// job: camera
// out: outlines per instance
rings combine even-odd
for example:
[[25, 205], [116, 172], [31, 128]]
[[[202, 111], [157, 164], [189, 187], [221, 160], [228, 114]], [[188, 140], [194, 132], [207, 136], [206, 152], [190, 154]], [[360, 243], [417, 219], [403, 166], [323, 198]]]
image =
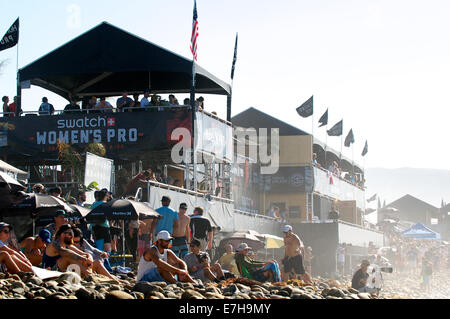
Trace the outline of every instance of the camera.
[[382, 272], [391, 273], [393, 272], [393, 267], [380, 267], [380, 271]]

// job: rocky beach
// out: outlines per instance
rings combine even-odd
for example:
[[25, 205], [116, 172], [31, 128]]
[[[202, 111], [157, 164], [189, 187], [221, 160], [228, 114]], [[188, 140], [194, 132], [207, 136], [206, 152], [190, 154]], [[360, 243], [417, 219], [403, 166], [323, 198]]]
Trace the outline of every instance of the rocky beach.
[[119, 285], [105, 277], [97, 275], [88, 276], [84, 281], [75, 273], [64, 273], [58, 278], [43, 280], [28, 273], [23, 276], [0, 274], [0, 299], [99, 299], [245, 299], [249, 300], [254, 299], [411, 299], [435, 299], [450, 298], [450, 271], [443, 271], [436, 274], [432, 282], [432, 293], [426, 293], [421, 290], [419, 277], [406, 274], [384, 274], [384, 287], [379, 296], [373, 296], [367, 293], [360, 293], [352, 288], [347, 280], [339, 281], [320, 278], [314, 278], [314, 285], [307, 285], [299, 280], [293, 280], [286, 283], [261, 283], [243, 278], [231, 279], [218, 283], [207, 283], [195, 285], [187, 283], [168, 284], [164, 282], [136, 282], [134, 278], [122, 274]]

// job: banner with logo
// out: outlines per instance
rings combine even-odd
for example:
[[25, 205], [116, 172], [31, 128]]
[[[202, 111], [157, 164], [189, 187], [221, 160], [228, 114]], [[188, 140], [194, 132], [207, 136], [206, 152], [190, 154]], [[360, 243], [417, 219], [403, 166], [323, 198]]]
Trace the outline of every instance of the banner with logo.
[[313, 188], [313, 172], [312, 167], [306, 166], [308, 167], [280, 167], [277, 173], [272, 175], [260, 175], [258, 182], [260, 191], [270, 192], [275, 193], [283, 193], [312, 192]]
[[117, 113], [106, 113], [47, 116], [29, 116], [5, 118], [0, 118], [0, 155], [21, 155], [22, 160], [24, 156], [28, 156], [27, 161], [41, 161], [45, 159], [58, 159], [57, 144], [61, 142], [69, 144], [82, 153], [90, 143], [99, 143], [103, 144], [107, 152], [105, 156], [112, 159], [130, 156], [133, 152], [169, 149], [178, 141], [171, 141], [171, 135], [174, 128], [183, 127], [191, 131], [191, 113], [187, 110], [177, 110], [177, 111]]

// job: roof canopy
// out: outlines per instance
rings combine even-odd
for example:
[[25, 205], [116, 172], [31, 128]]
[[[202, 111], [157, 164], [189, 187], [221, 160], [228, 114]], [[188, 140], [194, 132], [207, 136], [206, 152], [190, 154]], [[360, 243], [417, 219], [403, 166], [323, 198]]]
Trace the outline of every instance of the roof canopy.
[[[142, 92], [149, 87], [153, 93], [189, 93], [192, 81], [192, 61], [123, 30], [108, 23], [104, 22], [51, 52], [34, 62], [19, 70], [20, 82], [29, 81], [33, 84], [49, 90], [66, 98], [70, 95], [81, 97], [94, 95], [98, 97], [120, 95], [126, 89], [129, 93]], [[196, 82], [196, 92], [201, 93], [226, 95], [230, 93], [230, 85], [220, 80], [199, 66], [195, 64]]]
[[426, 226], [419, 222], [403, 232], [402, 234], [407, 237], [410, 237], [424, 239], [440, 239], [440, 234], [437, 233], [426, 227]]

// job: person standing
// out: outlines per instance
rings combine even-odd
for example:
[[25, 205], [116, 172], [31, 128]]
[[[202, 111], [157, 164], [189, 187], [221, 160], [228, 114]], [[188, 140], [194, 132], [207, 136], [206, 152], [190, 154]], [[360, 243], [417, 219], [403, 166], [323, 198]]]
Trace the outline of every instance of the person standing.
[[199, 249], [203, 251], [212, 249], [213, 237], [213, 230], [210, 222], [207, 218], [203, 217], [204, 211], [202, 207], [195, 207], [193, 216], [191, 216], [190, 224], [190, 228], [192, 233], [192, 238], [199, 240], [201, 244]]
[[149, 101], [150, 94], [150, 90], [148, 89], [147, 88], [144, 92], [144, 96], [141, 100], [140, 103], [140, 107], [145, 108], [151, 106], [150, 99]]
[[175, 225], [173, 231], [173, 236], [174, 238], [172, 242], [172, 250], [179, 258], [183, 259], [185, 255], [189, 252], [188, 246], [190, 242], [190, 217], [186, 216], [187, 207], [187, 203], [181, 203], [179, 207], [178, 218], [179, 216], [179, 221]]
[[116, 103], [117, 108], [118, 112], [119, 112], [130, 111], [128, 110], [122, 110], [125, 108], [129, 108], [134, 107], [135, 102], [130, 98], [128, 97], [128, 93], [129, 92], [125, 91], [122, 93], [122, 97], [119, 98]]
[[9, 98], [8, 96], [4, 96], [2, 97], [3, 107], [2, 112], [4, 113], [3, 115], [4, 117], [8, 117], [11, 115], [7, 113], [11, 112], [10, 111], [8, 103], [9, 103]]
[[171, 200], [168, 196], [163, 196], [161, 201], [163, 206], [155, 210], [163, 217], [161, 219], [157, 219], [153, 221], [152, 228], [152, 234], [157, 234], [163, 230], [168, 231], [170, 235], [173, 233], [174, 223], [179, 220], [178, 213], [173, 210], [169, 207]]
[[345, 273], [345, 255], [346, 251], [345, 247], [345, 243], [337, 247], [337, 270], [340, 277], [344, 277]]
[[292, 226], [286, 224], [283, 229], [284, 234], [285, 252], [285, 256], [282, 262], [284, 267], [282, 276], [284, 281], [288, 281], [289, 277], [294, 277], [291, 279], [296, 279], [298, 274], [302, 280], [307, 283], [311, 283], [311, 277], [306, 273], [303, 262], [304, 246], [302, 242], [299, 237], [295, 234], [293, 232]]
[[39, 114], [42, 115], [53, 115], [55, 110], [54, 109], [53, 105], [48, 103], [48, 101], [47, 97], [43, 97], [42, 99], [42, 103], [39, 108]]
[[18, 115], [20, 115], [17, 109], [17, 98], [18, 100], [17, 96], [14, 96], [13, 103], [12, 102], [9, 106], [9, 112], [11, 112], [10, 117], [20, 116]]

